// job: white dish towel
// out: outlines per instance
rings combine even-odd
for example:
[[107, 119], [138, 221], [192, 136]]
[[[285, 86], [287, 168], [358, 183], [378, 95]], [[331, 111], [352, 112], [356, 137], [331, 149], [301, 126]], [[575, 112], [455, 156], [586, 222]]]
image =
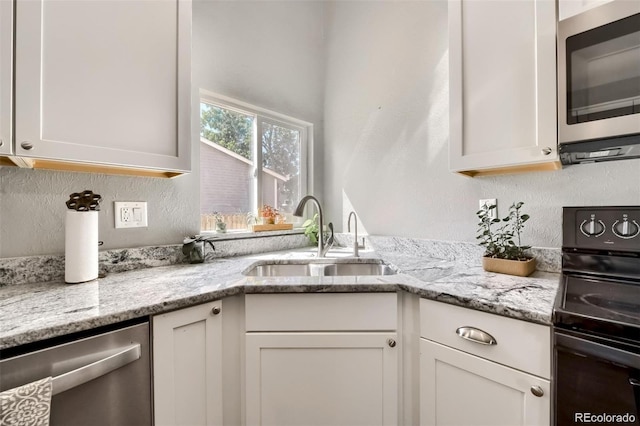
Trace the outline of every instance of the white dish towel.
[[52, 392], [52, 377], [47, 378], [4, 391], [0, 395], [0, 426], [48, 426], [49, 422]]

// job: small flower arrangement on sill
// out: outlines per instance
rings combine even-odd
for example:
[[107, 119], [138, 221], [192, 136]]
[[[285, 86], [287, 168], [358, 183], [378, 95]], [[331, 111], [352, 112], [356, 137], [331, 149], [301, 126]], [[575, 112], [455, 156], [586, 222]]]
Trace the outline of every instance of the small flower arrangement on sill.
[[[510, 206], [508, 216], [502, 219], [491, 217], [496, 205], [486, 205], [475, 214], [480, 218], [477, 240], [479, 240], [479, 244], [485, 248], [485, 252], [483, 256], [483, 268], [487, 271], [522, 276], [527, 276], [535, 271], [536, 263], [535, 258], [527, 254], [526, 250], [532, 247], [521, 244], [521, 232], [524, 228], [525, 222], [529, 220], [530, 216], [520, 212], [523, 202], [517, 202]], [[504, 223], [499, 227], [493, 230], [491, 226], [499, 223]]]
[[266, 231], [276, 231], [289, 230], [293, 229], [293, 223], [286, 223], [285, 216], [282, 214], [275, 208], [265, 204], [258, 211], [258, 217], [261, 219], [255, 224], [249, 226], [253, 232]]
[[270, 206], [265, 204], [259, 211], [259, 215], [262, 219], [264, 224], [275, 224], [279, 214], [278, 210]]

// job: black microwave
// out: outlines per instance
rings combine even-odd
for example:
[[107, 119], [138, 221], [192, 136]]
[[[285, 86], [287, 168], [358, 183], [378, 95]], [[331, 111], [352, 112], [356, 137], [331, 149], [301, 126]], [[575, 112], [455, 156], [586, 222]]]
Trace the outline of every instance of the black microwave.
[[565, 164], [606, 161], [634, 158], [640, 158], [640, 0], [615, 0], [559, 22], [558, 28], [558, 132], [561, 161]]

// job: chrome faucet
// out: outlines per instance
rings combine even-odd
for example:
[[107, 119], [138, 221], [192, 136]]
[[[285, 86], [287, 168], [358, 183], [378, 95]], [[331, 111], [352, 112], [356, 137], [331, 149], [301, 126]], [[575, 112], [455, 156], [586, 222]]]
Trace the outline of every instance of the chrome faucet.
[[[359, 257], [359, 248], [361, 247], [358, 242], [357, 220], [357, 217], [354, 211], [351, 211], [348, 217], [348, 221], [347, 223], [348, 227], [347, 231], [351, 233], [351, 218], [353, 215], [354, 221], [354, 227], [355, 231], [353, 249], [353, 253], [354, 257]], [[362, 247], [364, 248], [364, 244]]]
[[317, 253], [318, 257], [324, 257], [326, 253], [331, 247], [333, 244], [333, 225], [329, 222], [328, 227], [331, 232], [330, 236], [326, 243], [325, 243], [323, 231], [324, 224], [323, 213], [321, 206], [317, 198], [311, 195], [307, 195], [301, 199], [296, 208], [294, 216], [302, 217], [305, 205], [309, 201], [313, 201], [318, 211], [319, 224], [318, 239], [318, 249]]

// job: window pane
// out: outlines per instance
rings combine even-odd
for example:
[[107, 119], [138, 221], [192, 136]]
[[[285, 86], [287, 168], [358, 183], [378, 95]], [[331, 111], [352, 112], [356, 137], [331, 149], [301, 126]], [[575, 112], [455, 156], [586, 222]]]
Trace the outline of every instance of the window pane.
[[283, 213], [292, 213], [301, 197], [300, 190], [301, 169], [300, 164], [300, 130], [269, 123], [262, 123], [262, 149], [263, 163], [262, 186], [262, 198], [264, 203], [275, 207]]
[[246, 213], [251, 212], [251, 195], [253, 163], [252, 152], [252, 142], [254, 138], [254, 116], [219, 107], [201, 102], [201, 129], [200, 162], [202, 230], [215, 230], [215, 220], [212, 215], [214, 211], [222, 214], [228, 229], [246, 229]]

